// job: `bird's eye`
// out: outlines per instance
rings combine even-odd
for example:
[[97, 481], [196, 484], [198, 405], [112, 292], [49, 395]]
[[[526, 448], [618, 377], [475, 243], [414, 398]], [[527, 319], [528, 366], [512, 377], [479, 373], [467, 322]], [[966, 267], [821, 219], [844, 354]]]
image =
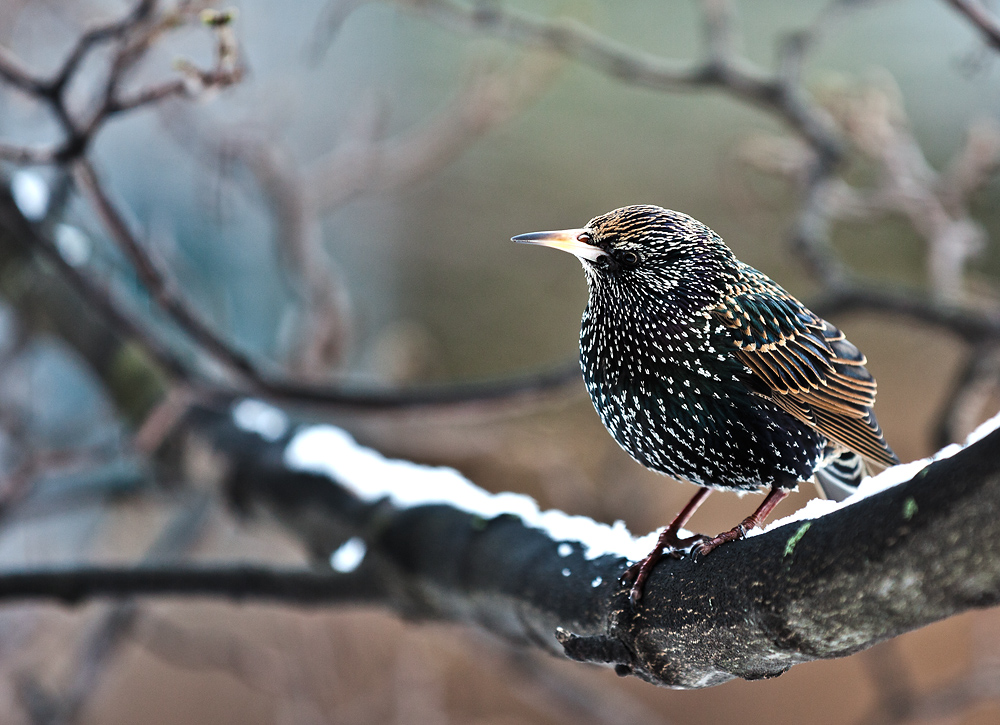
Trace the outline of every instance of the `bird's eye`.
[[637, 264], [639, 260], [638, 254], [632, 251], [625, 251], [620, 255], [620, 259], [623, 264], [630, 266]]

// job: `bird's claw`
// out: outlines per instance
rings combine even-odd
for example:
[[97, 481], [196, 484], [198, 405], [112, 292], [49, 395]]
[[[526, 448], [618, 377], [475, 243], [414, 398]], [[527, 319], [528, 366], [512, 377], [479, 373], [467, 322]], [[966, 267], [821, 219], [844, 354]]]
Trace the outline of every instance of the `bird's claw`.
[[714, 537], [703, 537], [703, 540], [696, 543], [693, 547], [692, 555], [701, 557], [705, 556], [723, 544], [733, 541], [744, 539], [749, 529], [744, 522], [729, 531], [720, 534]]
[[681, 538], [674, 535], [666, 545], [659, 546], [643, 559], [632, 564], [621, 576], [622, 583], [632, 583], [629, 596], [630, 601], [633, 607], [637, 606], [642, 598], [645, 582], [660, 559], [666, 557], [681, 559], [686, 555], [690, 555], [697, 546], [709, 537], [697, 534], [686, 538]]

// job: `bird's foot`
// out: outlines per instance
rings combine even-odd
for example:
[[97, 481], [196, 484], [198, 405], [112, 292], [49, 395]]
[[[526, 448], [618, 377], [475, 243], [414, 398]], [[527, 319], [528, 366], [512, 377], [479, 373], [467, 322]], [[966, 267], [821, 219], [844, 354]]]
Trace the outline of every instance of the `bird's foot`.
[[679, 537], [676, 530], [669, 527], [660, 535], [655, 548], [646, 557], [630, 566], [621, 577], [623, 582], [633, 582], [629, 597], [633, 607], [638, 605], [642, 598], [645, 583], [657, 563], [665, 556], [679, 558], [708, 538], [702, 535], [695, 535], [688, 537]]
[[767, 516], [789, 493], [789, 489], [774, 486], [754, 513], [742, 521], [739, 525], [728, 531], [711, 538], [707, 538], [696, 545], [694, 551], [697, 555], [704, 556], [723, 544], [736, 540], [744, 539], [748, 532], [761, 526]]
[[720, 546], [731, 541], [740, 540], [745, 538], [747, 532], [751, 530], [755, 526], [748, 526], [746, 520], [744, 522], [730, 530], [719, 534], [713, 538], [705, 537], [694, 546], [694, 552], [699, 556], [704, 556]]

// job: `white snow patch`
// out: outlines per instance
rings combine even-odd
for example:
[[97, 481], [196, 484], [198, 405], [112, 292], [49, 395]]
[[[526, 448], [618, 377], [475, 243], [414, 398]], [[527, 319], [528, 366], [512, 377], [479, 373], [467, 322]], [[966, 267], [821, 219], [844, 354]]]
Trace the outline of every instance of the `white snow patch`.
[[25, 218], [31, 221], [39, 221], [44, 217], [49, 204], [50, 196], [49, 186], [41, 175], [36, 171], [28, 169], [22, 169], [15, 172], [11, 180], [11, 192], [16, 205]]
[[333, 569], [341, 573], [349, 573], [357, 569], [363, 561], [367, 551], [366, 543], [359, 537], [352, 537], [346, 541], [330, 555], [330, 564]]
[[973, 444], [1000, 427], [1000, 412], [994, 417], [986, 421], [969, 434], [964, 444], [951, 444], [940, 450], [931, 457], [891, 467], [874, 476], [863, 479], [856, 492], [842, 502], [820, 499], [812, 499], [803, 507], [790, 515], [773, 522], [763, 529], [756, 529], [748, 532], [747, 537], [755, 536], [792, 522], [817, 518], [834, 512], [901, 483], [911, 480], [919, 471], [935, 461], [951, 457], [966, 447]]
[[[557, 550], [561, 556], [567, 556], [565, 545], [572, 541], [582, 545], [584, 557], [589, 561], [610, 554], [633, 562], [642, 559], [655, 545], [660, 531], [655, 530], [641, 537], [634, 537], [621, 520], [609, 526], [586, 517], [570, 515], [558, 510], [541, 511], [536, 501], [527, 495], [508, 492], [492, 494], [476, 486], [454, 469], [421, 465], [409, 461], [388, 459], [375, 450], [357, 444], [346, 431], [330, 425], [317, 425], [304, 428], [295, 434], [284, 451], [284, 463], [291, 469], [327, 475], [366, 502], [387, 498], [398, 509], [437, 504], [449, 505], [488, 520], [504, 514], [517, 516], [527, 526], [544, 531], [552, 540], [563, 543]], [[823, 516], [909, 479], [929, 463], [953, 455], [965, 446], [950, 445], [930, 458], [889, 468], [878, 475], [864, 479], [856, 493], [842, 502], [814, 499], [794, 514], [774, 522], [765, 529], [752, 531], [747, 536], [753, 536], [791, 522]], [[244, 400], [234, 408], [233, 415], [237, 425], [273, 441], [283, 435], [289, 423], [284, 413], [260, 401]], [[1000, 427], [999, 413], [969, 436], [965, 445], [969, 445]], [[682, 530], [681, 537], [691, 535]], [[600, 586], [597, 579], [591, 585]]]
[[256, 433], [266, 440], [272, 442], [276, 441], [288, 431], [290, 424], [288, 416], [281, 410], [262, 401], [254, 399], [244, 399], [234, 406], [232, 412], [234, 423], [240, 428], [248, 432]]
[[581, 543], [585, 558], [591, 560], [608, 554], [636, 561], [644, 557], [653, 547], [658, 536], [657, 530], [636, 539], [620, 520], [610, 526], [583, 516], [573, 516], [557, 510], [540, 511], [537, 502], [529, 496], [509, 492], [492, 494], [476, 486], [452, 468], [419, 465], [408, 461], [387, 459], [375, 450], [358, 445], [346, 431], [329, 425], [304, 427], [293, 437], [284, 453], [285, 464], [292, 469], [327, 475], [366, 502], [385, 498], [399, 508], [436, 504], [447, 504], [488, 520], [503, 514], [517, 515], [527, 526], [544, 531], [555, 541]]

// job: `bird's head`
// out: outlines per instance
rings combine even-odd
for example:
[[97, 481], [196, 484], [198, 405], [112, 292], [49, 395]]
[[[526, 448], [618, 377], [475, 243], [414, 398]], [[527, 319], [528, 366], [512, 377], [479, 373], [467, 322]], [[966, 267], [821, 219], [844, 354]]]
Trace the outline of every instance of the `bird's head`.
[[641, 290], [660, 297], [680, 297], [697, 306], [699, 301], [718, 300], [712, 293], [723, 286], [737, 263], [732, 253], [717, 234], [704, 224], [685, 214], [651, 205], [632, 205], [615, 210], [594, 218], [583, 228], [523, 234], [512, 238], [515, 242], [552, 247], [569, 252], [581, 260], [593, 293], [598, 290], [618, 297], [626, 290], [633, 292]]

